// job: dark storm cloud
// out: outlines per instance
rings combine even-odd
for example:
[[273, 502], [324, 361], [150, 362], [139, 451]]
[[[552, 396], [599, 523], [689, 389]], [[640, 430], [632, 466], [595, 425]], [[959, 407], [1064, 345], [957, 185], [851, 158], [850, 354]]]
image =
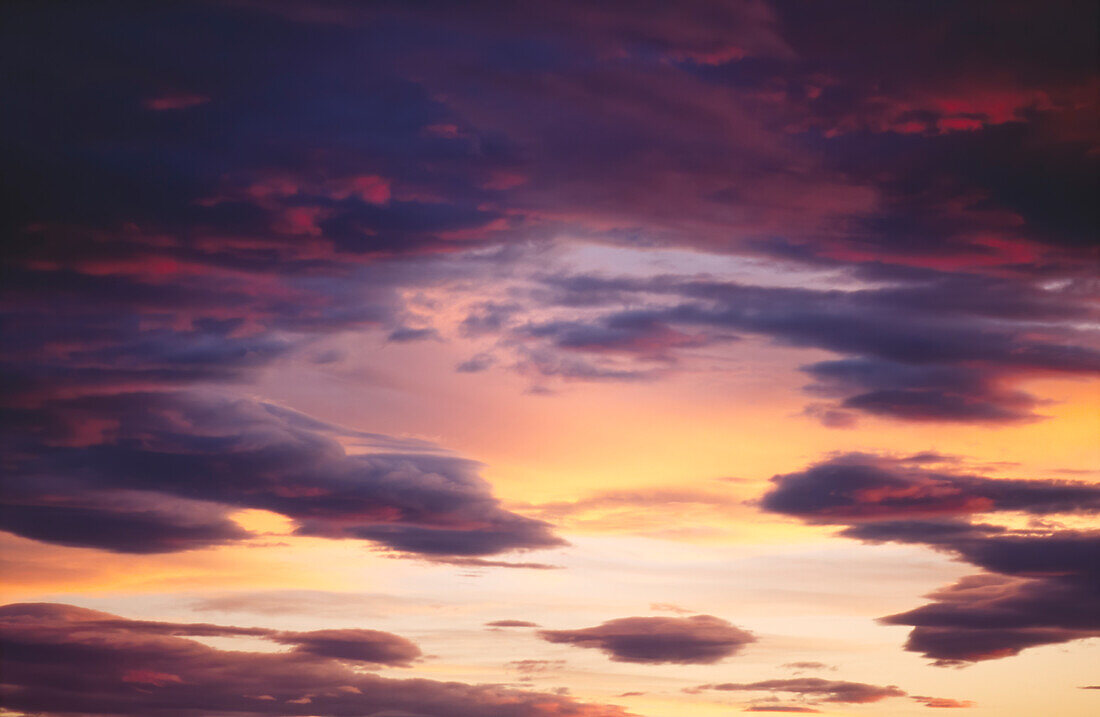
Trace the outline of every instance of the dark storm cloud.
[[[293, 412], [244, 399], [191, 393], [139, 393], [51, 402], [48, 408], [57, 423], [44, 426], [32, 424], [9, 433], [6, 442], [10, 470], [5, 492], [4, 529], [41, 540], [128, 552], [161, 552], [190, 549], [248, 537], [225, 517], [231, 511], [249, 507], [277, 512], [295, 521], [298, 535], [368, 540], [396, 550], [432, 556], [481, 556], [519, 548], [549, 547], [562, 544], [546, 524], [502, 510], [471, 461], [431, 452], [393, 452], [401, 443], [368, 434], [349, 434], [347, 438], [376, 448], [363, 455], [349, 455], [336, 439], [340, 431]], [[89, 432], [89, 417], [106, 423]]]
[[595, 627], [572, 630], [541, 630], [538, 635], [550, 642], [599, 649], [615, 661], [645, 663], [712, 664], [737, 653], [742, 647], [758, 640], [755, 636], [717, 617], [705, 615], [681, 618], [661, 617], [632, 617], [609, 620]]
[[1027, 648], [1100, 636], [1100, 532], [1050, 528], [1012, 529], [976, 521], [980, 514], [1016, 512], [1034, 515], [1093, 514], [1100, 512], [1100, 487], [1093, 484], [1059, 480], [995, 479], [959, 473], [954, 461], [952, 473], [922, 466], [944, 462], [940, 456], [920, 454], [901, 459], [857, 454], [834, 457], [800, 472], [774, 476], [772, 489], [760, 500], [764, 509], [798, 517], [808, 522], [847, 526], [839, 534], [871, 543], [894, 542], [925, 545], [986, 570], [986, 574], [967, 577], [928, 596], [933, 602], [909, 611], [880, 619], [884, 624], [913, 626], [905, 646], [941, 665], [957, 665], [1014, 655]]
[[[201, 715], [229, 713], [245, 715], [312, 715], [411, 714], [454, 717], [527, 717], [564, 714], [579, 717], [609, 717], [626, 714], [618, 708], [582, 704], [561, 696], [422, 679], [390, 679], [350, 669], [363, 661], [402, 664], [419, 653], [411, 643], [394, 635], [360, 630], [277, 633], [260, 629], [134, 621], [65, 604], [13, 604], [0, 608], [0, 631], [3, 639], [4, 705], [10, 709], [52, 716], [77, 712], [116, 715]], [[297, 646], [289, 652], [269, 653], [219, 650], [186, 638], [193, 635], [252, 636], [256, 634]]]

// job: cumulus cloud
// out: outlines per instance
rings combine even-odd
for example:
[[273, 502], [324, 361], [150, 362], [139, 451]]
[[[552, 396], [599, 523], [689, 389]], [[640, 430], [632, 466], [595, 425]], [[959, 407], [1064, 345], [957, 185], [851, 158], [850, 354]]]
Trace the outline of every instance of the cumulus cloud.
[[629, 617], [610, 620], [594, 627], [571, 630], [541, 630], [538, 635], [550, 642], [597, 649], [605, 653], [614, 661], [644, 663], [711, 664], [738, 653], [745, 645], [758, 641], [753, 634], [732, 625], [726, 621], [710, 615], [696, 615], [683, 618], [661, 617]]
[[[366, 714], [416, 714], [461, 717], [510, 717], [569, 714], [579, 717], [612, 717], [627, 714], [616, 707], [582, 704], [562, 696], [423, 679], [389, 679], [351, 669], [351, 665], [366, 663], [404, 664], [418, 653], [412, 643], [397, 636], [368, 630], [329, 630], [301, 633], [281, 633], [257, 629], [135, 621], [59, 603], [9, 604], [0, 609], [0, 634], [3, 638], [4, 704], [11, 709], [45, 715], [61, 715], [79, 711], [115, 715], [197, 715], [224, 713], [249, 715]], [[274, 653], [219, 650], [187, 638], [202, 635], [258, 635], [296, 646], [291, 651]]]

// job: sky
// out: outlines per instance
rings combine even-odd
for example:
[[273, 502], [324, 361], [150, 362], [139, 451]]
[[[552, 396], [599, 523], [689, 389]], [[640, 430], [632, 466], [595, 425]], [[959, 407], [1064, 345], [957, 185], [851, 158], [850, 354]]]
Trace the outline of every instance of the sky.
[[1087, 1], [740, 0], [496, 2], [273, 0], [4, 2], [0, 24], [3, 229], [0, 545], [0, 715], [190, 717], [706, 717], [742, 714], [1080, 716], [1100, 713], [1100, 285], [1096, 203], [1100, 150], [1097, 4]]

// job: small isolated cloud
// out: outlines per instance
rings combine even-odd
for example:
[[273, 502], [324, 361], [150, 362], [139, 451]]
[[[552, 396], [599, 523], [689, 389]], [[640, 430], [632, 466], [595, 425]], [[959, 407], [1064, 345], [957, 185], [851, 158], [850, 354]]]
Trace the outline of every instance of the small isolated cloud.
[[564, 668], [567, 662], [563, 660], [524, 659], [507, 662], [506, 667], [520, 674], [521, 681], [530, 682], [538, 678], [551, 676]]
[[781, 665], [782, 668], [799, 671], [812, 670], [825, 670], [836, 671], [838, 667], [815, 661], [796, 661]]
[[697, 615], [684, 618], [660, 617], [631, 617], [609, 620], [595, 627], [573, 630], [544, 630], [539, 633], [542, 638], [550, 642], [599, 649], [614, 661], [644, 663], [711, 664], [736, 654], [743, 646], [758, 641], [753, 634], [712, 615]]
[[522, 620], [505, 619], [485, 623], [486, 627], [501, 628], [535, 628], [540, 626], [536, 623]]
[[906, 696], [906, 692], [893, 685], [881, 686], [864, 683], [816, 678], [769, 679], [750, 683], [726, 683], [703, 685], [697, 689], [704, 690], [762, 692], [786, 692], [800, 695], [821, 702], [855, 704], [873, 703], [889, 697], [899, 697]]
[[511, 561], [489, 560], [481, 558], [469, 557], [426, 556], [423, 561], [441, 565], [449, 565], [472, 568], [500, 568], [546, 570], [554, 570], [561, 569], [561, 566], [552, 564], [538, 562], [522, 561], [515, 562]]
[[484, 371], [490, 368], [495, 364], [496, 360], [490, 353], [479, 353], [458, 364], [455, 368], [456, 371], [462, 373], [476, 373]]
[[912, 696], [911, 699], [931, 708], [969, 708], [975, 706], [974, 702], [967, 700], [957, 700], [949, 698], [941, 698], [925, 696]]

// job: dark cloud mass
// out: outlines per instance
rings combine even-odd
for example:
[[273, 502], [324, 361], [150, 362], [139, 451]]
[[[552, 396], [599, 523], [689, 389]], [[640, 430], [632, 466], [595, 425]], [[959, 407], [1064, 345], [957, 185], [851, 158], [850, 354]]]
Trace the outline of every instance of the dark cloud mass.
[[[1029, 647], [1066, 642], [1100, 636], [1100, 591], [1096, 590], [1097, 578], [1094, 567], [1091, 574], [1025, 579], [994, 575], [971, 576], [928, 595], [934, 602], [906, 612], [882, 618], [884, 624], [914, 626], [905, 645], [907, 649], [920, 653], [941, 665], [956, 665], [977, 661], [1012, 656]], [[1094, 548], [1100, 544], [1100, 538], [1093, 537]]]
[[[428, 717], [533, 717], [540, 716], [609, 717], [626, 714], [617, 708], [582, 704], [561, 696], [422, 679], [389, 679], [349, 668], [364, 663], [403, 665], [420, 654], [413, 644], [395, 635], [367, 630], [328, 630], [288, 634], [261, 629], [135, 621], [59, 603], [10, 604], [0, 608], [0, 636], [3, 640], [3, 702], [6, 708], [46, 716], [75, 714], [124, 715], [345, 715], [424, 715]], [[267, 638], [295, 647], [288, 652], [223, 651], [186, 638], [190, 636], [245, 636]]]
[[353, 662], [361, 662], [395, 666], [407, 666], [422, 654], [415, 644], [403, 638], [379, 631], [355, 629], [337, 629], [295, 633], [276, 637], [274, 641], [295, 646], [296, 650], [318, 656]]
[[[852, 425], [842, 418], [857, 412], [910, 421], [948, 421], [964, 423], [1009, 423], [1039, 419], [1040, 400], [1014, 387], [1019, 380], [1037, 375], [1100, 377], [1100, 351], [1095, 332], [1080, 329], [1083, 318], [1095, 315], [1095, 307], [1074, 288], [1053, 289], [1029, 282], [921, 271], [889, 287], [845, 291], [763, 287], [678, 276], [663, 276], [647, 280], [580, 275], [552, 275], [542, 279], [549, 294], [541, 300], [564, 311], [577, 304], [601, 310], [598, 318], [517, 324], [505, 331], [510, 341], [542, 359], [530, 365], [548, 375], [562, 374], [561, 366], [587, 366], [565, 374], [576, 379], [615, 378], [578, 361], [578, 355], [604, 362], [609, 354], [633, 359], [618, 371], [624, 379], [652, 374], [654, 361], [671, 364], [688, 349], [730, 342], [736, 332], [762, 335], [781, 345], [828, 350], [844, 357], [801, 367], [814, 381], [805, 390], [834, 403], [818, 404], [810, 413], [836, 425]], [[649, 304], [652, 308], [621, 310], [622, 303]]]
[[[0, 6], [0, 186], [5, 200], [0, 261], [0, 531], [56, 545], [128, 553], [168, 553], [258, 541], [232, 517], [244, 509], [282, 515], [298, 536], [357, 541], [395, 554], [467, 569], [556, 567], [489, 557], [564, 545], [551, 524], [505, 509], [473, 463], [421, 441], [339, 428], [267, 402], [255, 387], [276, 371], [361, 369], [357, 377], [386, 373], [394, 354], [443, 352], [451, 341], [470, 342], [446, 360], [469, 383], [506, 369], [523, 375], [534, 394], [553, 395], [561, 382], [657, 382], [697, 361], [751, 357], [753, 341], [804, 352], [808, 417], [850, 430], [866, 419], [992, 427], [1043, 420], [1053, 411], [1038, 381], [1099, 378], [1097, 4], [1091, 0], [837, 0], [631, 0], [465, 3], [331, 0], [200, 2], [13, 0]], [[129, 620], [64, 604], [0, 607], [4, 709], [32, 715], [486, 717], [614, 717], [626, 713], [553, 694], [373, 675], [364, 668], [409, 666], [422, 658], [416, 644], [366, 628], [304, 632]], [[905, 647], [945, 666], [1006, 657], [1025, 649], [1100, 636], [1100, 533], [1056, 523], [1100, 512], [1098, 485], [1064, 480], [987, 478], [931, 453], [905, 459], [851, 453], [775, 478], [759, 506], [863, 542], [926, 545], [982, 570], [881, 621], [911, 628]], [[547, 642], [597, 649], [619, 663], [715, 664], [758, 639], [716, 616], [626, 617], [583, 629], [538, 631]], [[801, 677], [705, 686], [715, 691], [788, 694], [749, 703], [747, 712], [816, 712], [811, 703], [858, 704], [907, 695], [896, 687]], [[724, 497], [687, 490], [595, 490], [591, 499], [530, 506], [548, 518], [647, 504], [732, 506]], [[282, 652], [219, 651], [189, 637], [262, 638]], [[302, 612], [297, 597], [223, 601], [274, 615]], [[555, 672], [560, 663], [520, 659], [509, 664], [526, 678]], [[399, 368], [407, 385], [433, 385], [413, 360]], [[965, 700], [908, 695], [929, 708], [969, 707]], [[500, 619], [486, 628], [539, 627], [525, 620]], [[423, 411], [453, 410], [444, 397]]]
[[[19, 535], [65, 544], [153, 552], [214, 545], [246, 537], [224, 514], [230, 504], [287, 514], [305, 534], [372, 540], [401, 551], [471, 556], [555, 544], [544, 527], [501, 511], [461, 461], [410, 455], [339, 458], [323, 440], [269, 430], [262, 451], [244, 450], [225, 428], [207, 436], [183, 393], [242, 384], [337, 332], [383, 331], [392, 344], [446, 338], [436, 327], [406, 323], [407, 291], [452, 278], [472, 249], [492, 249], [497, 269], [518, 257], [510, 248], [550, 244], [558, 237], [635, 248], [684, 247], [841, 272], [874, 286], [853, 291], [775, 288], [677, 276], [629, 281], [581, 275], [544, 277], [528, 297], [478, 300], [457, 333], [499, 341], [456, 366], [464, 374], [511, 366], [536, 380], [626, 381], [659, 380], [686, 354], [751, 334], [839, 355], [807, 366], [817, 417], [850, 428], [857, 413], [914, 421], [1005, 423], [1039, 419], [1044, 403], [1017, 385], [1036, 376], [1095, 377], [1100, 370], [1091, 274], [1096, 230], [1095, 35], [1095, 7], [1088, 3], [988, 3], [934, 3], [919, 9], [856, 1], [824, 12], [815, 2], [688, 2], [673, 13], [664, 3], [477, 3], [456, 11], [432, 3], [5, 3], [3, 97], [18, 110], [0, 117], [0, 159], [6, 203], [1, 304], [3, 420], [14, 432], [15, 477], [3, 523]], [[181, 426], [134, 431], [169, 400], [184, 406]], [[304, 473], [274, 475], [266, 461], [281, 450]], [[897, 27], [903, 40], [884, 44], [882, 29]], [[439, 475], [443, 489], [424, 491], [425, 476]], [[484, 264], [463, 277], [487, 283]], [[312, 354], [328, 364], [341, 355], [326, 349]], [[235, 480], [208, 479], [231, 464]], [[822, 33], [843, 19], [845, 33]]]
[[709, 615], [696, 615], [682, 618], [662, 617], [629, 617], [610, 620], [594, 627], [572, 630], [541, 630], [538, 635], [550, 642], [599, 649], [615, 661], [644, 663], [712, 664], [737, 653], [743, 646], [756, 642], [757, 638], [751, 633], [733, 626], [725, 620]]
[[[442, 556], [479, 556], [520, 548], [549, 547], [562, 544], [544, 524], [501, 509], [471, 461], [431, 452], [393, 452], [401, 443], [374, 435], [350, 433], [349, 437], [366, 445], [382, 444], [363, 455], [349, 455], [337, 439], [340, 431], [285, 409], [240, 398], [189, 392], [121, 394], [50, 402], [53, 425], [31, 425], [8, 434], [6, 455], [10, 468], [0, 526], [12, 532], [45, 541], [126, 552], [171, 552], [242, 539], [249, 536], [226, 517], [230, 511], [248, 508], [268, 510], [292, 518], [300, 535], [368, 540], [399, 551]], [[111, 421], [93, 434], [81, 434], [81, 425], [91, 417]]]
[[767, 510], [796, 516], [817, 522], [844, 524], [874, 521], [972, 514], [1000, 511], [1019, 511], [1035, 514], [1100, 512], [1100, 485], [1066, 480], [1023, 480], [1001, 479], [932, 470], [910, 460], [899, 460], [864, 454], [847, 454], [815, 465], [802, 472], [782, 475], [771, 479], [774, 486], [764, 497], [761, 504]]
[[921, 544], [945, 552], [987, 571], [930, 594], [933, 603], [880, 619], [884, 624], [913, 626], [905, 646], [944, 666], [1012, 656], [1029, 647], [1100, 637], [1100, 532], [1059, 528], [1013, 529], [976, 521], [981, 514], [1016, 512], [1034, 516], [1068, 514], [1094, 515], [1100, 512], [1100, 485], [1075, 481], [998, 479], [928, 468], [942, 457], [920, 454], [903, 459], [850, 453], [833, 458], [796, 473], [774, 476], [772, 489], [760, 500], [763, 508], [812, 522], [846, 526], [839, 534], [871, 543], [892, 542]]

